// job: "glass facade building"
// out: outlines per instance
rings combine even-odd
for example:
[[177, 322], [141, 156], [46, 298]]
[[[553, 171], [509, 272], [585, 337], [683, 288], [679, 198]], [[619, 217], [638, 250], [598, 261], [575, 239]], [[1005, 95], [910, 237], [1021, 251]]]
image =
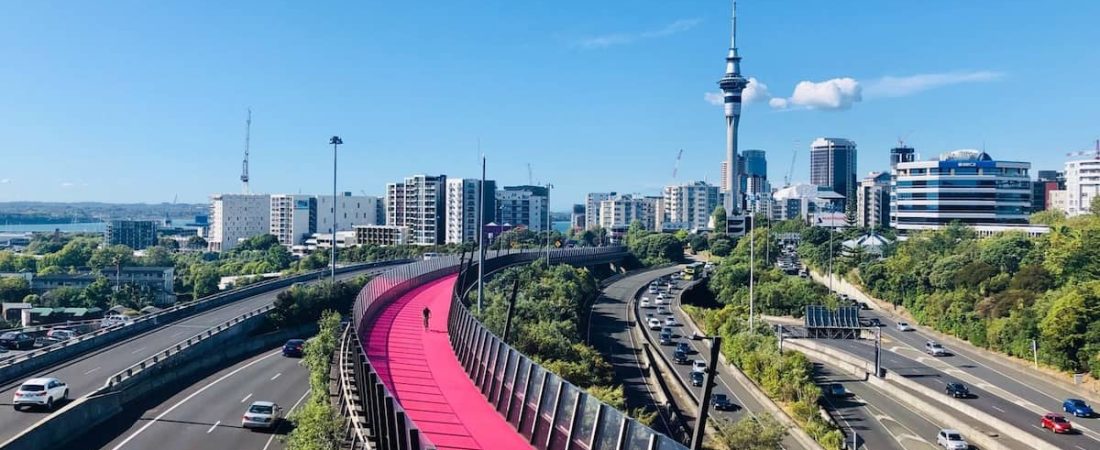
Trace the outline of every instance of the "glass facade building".
[[994, 161], [987, 153], [975, 150], [959, 150], [942, 154], [938, 160], [900, 162], [894, 167], [890, 216], [891, 224], [903, 234], [910, 231], [940, 228], [954, 222], [970, 225], [1026, 225], [1031, 211], [1031, 181], [1029, 176], [1030, 162]]

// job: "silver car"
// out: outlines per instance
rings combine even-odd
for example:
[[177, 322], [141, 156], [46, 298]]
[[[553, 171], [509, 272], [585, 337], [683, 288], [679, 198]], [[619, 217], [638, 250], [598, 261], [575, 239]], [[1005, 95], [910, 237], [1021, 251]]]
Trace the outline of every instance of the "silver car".
[[273, 429], [277, 427], [282, 417], [283, 412], [281, 407], [273, 402], [267, 401], [256, 401], [251, 404], [242, 417], [242, 427], [247, 428], [256, 428]]

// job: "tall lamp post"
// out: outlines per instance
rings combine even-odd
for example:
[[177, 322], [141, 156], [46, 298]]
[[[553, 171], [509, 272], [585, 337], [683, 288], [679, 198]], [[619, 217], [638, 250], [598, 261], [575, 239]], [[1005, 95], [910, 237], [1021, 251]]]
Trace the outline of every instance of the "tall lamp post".
[[332, 218], [331, 265], [331, 278], [330, 295], [334, 292], [335, 286], [336, 259], [337, 245], [336, 234], [337, 226], [336, 222], [337, 218], [336, 208], [337, 202], [337, 159], [338, 145], [344, 144], [342, 140], [339, 136], [331, 136], [329, 144], [333, 145], [333, 188], [332, 211]]

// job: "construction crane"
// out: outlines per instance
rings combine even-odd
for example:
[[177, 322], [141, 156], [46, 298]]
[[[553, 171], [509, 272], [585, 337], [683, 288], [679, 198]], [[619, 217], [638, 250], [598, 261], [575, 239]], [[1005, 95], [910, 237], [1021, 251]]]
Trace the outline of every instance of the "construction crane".
[[1092, 156], [1093, 159], [1100, 160], [1100, 139], [1095, 141], [1095, 148], [1092, 150], [1087, 150], [1075, 152], [1067, 153], [1066, 156], [1069, 157]]
[[251, 110], [249, 107], [246, 122], [246, 135], [244, 155], [242, 166], [242, 172], [240, 178], [243, 185], [243, 194], [249, 194], [249, 182], [248, 165], [250, 145]]
[[674, 167], [672, 173], [672, 179], [675, 180], [677, 176], [678, 172], [678, 167], [680, 163], [683, 153], [683, 149], [681, 148], [678, 153], [675, 160]]
[[797, 149], [799, 141], [796, 140], [794, 148], [792, 152], [792, 157], [790, 165], [788, 170], [784, 177], [784, 186], [790, 186], [791, 182], [791, 178], [793, 175], [797, 154]]
[[531, 185], [534, 185], [533, 174], [532, 167], [530, 163], [527, 163], [527, 168], [529, 183], [527, 184]]

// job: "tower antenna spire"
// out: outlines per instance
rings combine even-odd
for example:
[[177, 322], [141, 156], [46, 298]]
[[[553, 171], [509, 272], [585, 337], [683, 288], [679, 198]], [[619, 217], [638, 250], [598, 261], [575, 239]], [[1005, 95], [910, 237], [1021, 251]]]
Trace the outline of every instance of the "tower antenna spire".
[[242, 172], [240, 178], [243, 185], [243, 192], [246, 194], [250, 193], [249, 186], [249, 172], [248, 167], [250, 144], [251, 109], [249, 107], [246, 122], [246, 135], [244, 155], [242, 166]]
[[732, 3], [731, 26], [731, 48], [736, 48], [737, 21], [736, 20], [736, 0], [733, 0]]

